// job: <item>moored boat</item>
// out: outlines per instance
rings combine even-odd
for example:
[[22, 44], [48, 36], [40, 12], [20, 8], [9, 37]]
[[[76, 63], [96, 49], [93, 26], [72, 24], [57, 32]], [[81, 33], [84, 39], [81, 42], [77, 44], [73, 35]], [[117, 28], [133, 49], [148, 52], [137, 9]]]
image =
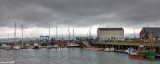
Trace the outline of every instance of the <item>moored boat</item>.
[[38, 43], [34, 43], [34, 49], [37, 49], [41, 48], [39, 44]]
[[13, 49], [18, 50], [20, 49], [20, 46], [19, 45], [15, 45], [14, 44]]
[[68, 42], [67, 47], [72, 48], [82, 47], [78, 44], [74, 43], [69, 43]]
[[144, 59], [144, 55], [141, 55], [134, 50], [135, 51], [131, 51], [128, 55], [129, 57], [139, 59]]
[[110, 49], [109, 48], [105, 48], [104, 51], [109, 52], [110, 52]]

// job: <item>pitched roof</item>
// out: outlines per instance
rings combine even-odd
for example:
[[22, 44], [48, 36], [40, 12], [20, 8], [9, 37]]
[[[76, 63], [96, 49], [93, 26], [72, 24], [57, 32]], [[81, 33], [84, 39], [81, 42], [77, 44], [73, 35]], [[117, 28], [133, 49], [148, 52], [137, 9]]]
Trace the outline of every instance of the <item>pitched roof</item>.
[[97, 28], [100, 30], [123, 30], [123, 28]]
[[148, 33], [152, 33], [154, 37], [160, 37], [160, 27], [144, 27], [144, 28]]

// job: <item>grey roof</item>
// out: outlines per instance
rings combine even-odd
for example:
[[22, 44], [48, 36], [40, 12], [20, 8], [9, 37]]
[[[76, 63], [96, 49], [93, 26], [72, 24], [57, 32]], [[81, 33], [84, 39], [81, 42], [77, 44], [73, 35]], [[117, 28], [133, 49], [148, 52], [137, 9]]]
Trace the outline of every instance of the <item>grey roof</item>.
[[123, 28], [97, 28], [100, 30], [123, 30]]
[[144, 27], [144, 28], [148, 33], [152, 33], [154, 36], [155, 37], [160, 37], [160, 27]]

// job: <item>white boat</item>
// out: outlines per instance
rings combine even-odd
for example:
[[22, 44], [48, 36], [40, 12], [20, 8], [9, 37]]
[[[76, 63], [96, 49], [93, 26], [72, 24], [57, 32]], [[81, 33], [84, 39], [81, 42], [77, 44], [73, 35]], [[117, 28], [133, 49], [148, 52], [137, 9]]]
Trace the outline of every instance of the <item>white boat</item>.
[[52, 46], [54, 47], [52, 48], [58, 48], [58, 45], [56, 44]]
[[12, 47], [8, 45], [6, 45], [4, 49], [8, 50], [12, 49]]
[[80, 47], [80, 45], [75, 43], [69, 43], [68, 42], [67, 47]]
[[104, 51], [109, 52], [114, 52], [115, 48], [105, 48]]
[[13, 49], [18, 50], [20, 49], [20, 46], [19, 45], [15, 45], [14, 47], [13, 45]]
[[105, 48], [104, 51], [109, 52], [111, 50], [109, 48]]
[[111, 47], [113, 48], [110, 48], [110, 51], [113, 52], [115, 51], [115, 48]]
[[6, 44], [2, 44], [2, 47], [0, 48], [4, 49], [6, 48], [4, 47], [8, 46]]
[[34, 43], [34, 49], [38, 49], [42, 47], [37, 43]]

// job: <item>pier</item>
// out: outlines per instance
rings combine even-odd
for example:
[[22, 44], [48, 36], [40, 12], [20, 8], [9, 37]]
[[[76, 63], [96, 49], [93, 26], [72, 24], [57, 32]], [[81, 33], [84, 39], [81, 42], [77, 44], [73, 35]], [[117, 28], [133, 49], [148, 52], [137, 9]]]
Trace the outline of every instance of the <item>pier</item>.
[[[92, 42], [91, 45], [96, 47], [103, 48], [109, 48], [113, 47], [117, 50], [124, 50], [129, 48], [130, 47], [134, 47], [137, 51], [137, 49], [139, 46], [140, 45], [144, 45], [144, 47], [149, 47], [150, 45], [150, 43], [134, 43], [120, 42]], [[152, 43], [152, 45], [156, 51], [158, 54], [159, 52], [158, 51], [160, 48], [160, 43]]]

